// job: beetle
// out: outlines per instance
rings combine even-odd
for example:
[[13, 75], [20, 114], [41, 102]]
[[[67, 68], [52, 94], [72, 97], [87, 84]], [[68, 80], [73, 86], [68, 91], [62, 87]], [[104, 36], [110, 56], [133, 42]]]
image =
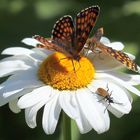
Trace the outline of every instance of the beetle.
[[122, 103], [115, 102], [113, 98], [114, 97], [111, 97], [113, 91], [112, 90], [109, 94], [109, 88], [107, 83], [107, 90], [101, 87], [97, 88], [97, 89], [96, 93], [100, 96], [104, 97], [100, 100], [98, 101], [106, 100], [104, 101], [108, 102], [108, 105], [106, 107], [105, 112], [106, 110], [111, 103], [113, 103], [117, 104], [122, 105]]

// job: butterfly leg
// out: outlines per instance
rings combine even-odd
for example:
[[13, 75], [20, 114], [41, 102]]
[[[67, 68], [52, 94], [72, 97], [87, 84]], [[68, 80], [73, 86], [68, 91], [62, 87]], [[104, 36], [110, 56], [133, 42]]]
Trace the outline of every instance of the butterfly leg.
[[72, 59], [71, 60], [73, 68], [73, 70], [76, 74], [76, 71], [74, 63]]
[[68, 59], [68, 57], [64, 57], [66, 58], [62, 58], [55, 62], [53, 63], [55, 64], [59, 63], [61, 60]]

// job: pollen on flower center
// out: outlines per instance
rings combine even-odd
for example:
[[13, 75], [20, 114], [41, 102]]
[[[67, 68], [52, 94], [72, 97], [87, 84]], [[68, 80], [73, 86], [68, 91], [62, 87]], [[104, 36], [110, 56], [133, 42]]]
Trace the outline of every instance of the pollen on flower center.
[[39, 68], [38, 73], [40, 80], [44, 82], [44, 83], [53, 87], [54, 88], [61, 90], [73, 90], [81, 88], [86, 86], [93, 80], [95, 72], [93, 64], [85, 57], [81, 57], [79, 61], [77, 61], [73, 59], [67, 58], [64, 54], [56, 52], [45, 59], [42, 63]]

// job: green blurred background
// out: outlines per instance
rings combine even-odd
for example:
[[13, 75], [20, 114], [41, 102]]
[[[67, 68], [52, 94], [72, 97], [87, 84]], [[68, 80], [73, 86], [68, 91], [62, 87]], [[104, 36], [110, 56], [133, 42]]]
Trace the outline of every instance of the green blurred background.
[[[56, 21], [57, 20], [64, 15], [68, 15], [69, 14], [73, 16], [82, 9], [83, 9], [92, 5], [97, 5], [97, 4], [101, 7], [101, 11], [100, 16], [98, 20], [94, 29], [95, 30], [98, 28], [103, 26], [105, 31], [105, 35], [113, 41], [120, 41], [124, 43], [126, 47], [125, 50], [137, 56], [136, 62], [140, 65], [140, 6], [140, 0], [103, 0], [39, 0], [0, 0], [0, 52], [5, 48], [13, 46], [26, 46], [20, 42], [23, 38], [32, 36], [36, 34], [41, 35], [45, 37], [50, 37], [53, 26]], [[9, 110], [8, 105], [6, 105], [0, 108], [0, 140], [13, 140], [17, 139], [24, 140], [58, 140], [60, 136], [61, 132], [61, 118], [57, 128], [54, 135], [47, 136], [44, 132], [41, 125], [42, 109], [38, 114], [37, 121], [38, 125], [36, 129], [31, 129], [26, 125], [24, 117], [24, 111], [18, 114], [14, 114]], [[78, 140], [93, 140], [107, 140], [111, 139], [116, 140], [140, 140], [140, 99], [134, 96], [133, 108], [130, 114], [126, 115], [119, 119], [110, 114], [111, 122], [110, 130], [103, 134], [98, 135], [94, 130], [86, 134], [81, 135], [77, 129], [75, 123], [73, 126], [73, 140], [77, 139]]]

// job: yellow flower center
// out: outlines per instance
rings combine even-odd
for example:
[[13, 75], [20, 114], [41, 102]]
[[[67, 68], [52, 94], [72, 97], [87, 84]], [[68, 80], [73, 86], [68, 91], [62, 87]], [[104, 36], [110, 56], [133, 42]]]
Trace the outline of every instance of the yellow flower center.
[[39, 68], [38, 73], [40, 80], [44, 82], [44, 83], [53, 87], [54, 88], [61, 90], [74, 90], [87, 86], [91, 81], [94, 77], [95, 71], [93, 64], [85, 57], [81, 57], [79, 61], [77, 61], [73, 59], [67, 58], [64, 54], [57, 52], [46, 58], [42, 63]]

